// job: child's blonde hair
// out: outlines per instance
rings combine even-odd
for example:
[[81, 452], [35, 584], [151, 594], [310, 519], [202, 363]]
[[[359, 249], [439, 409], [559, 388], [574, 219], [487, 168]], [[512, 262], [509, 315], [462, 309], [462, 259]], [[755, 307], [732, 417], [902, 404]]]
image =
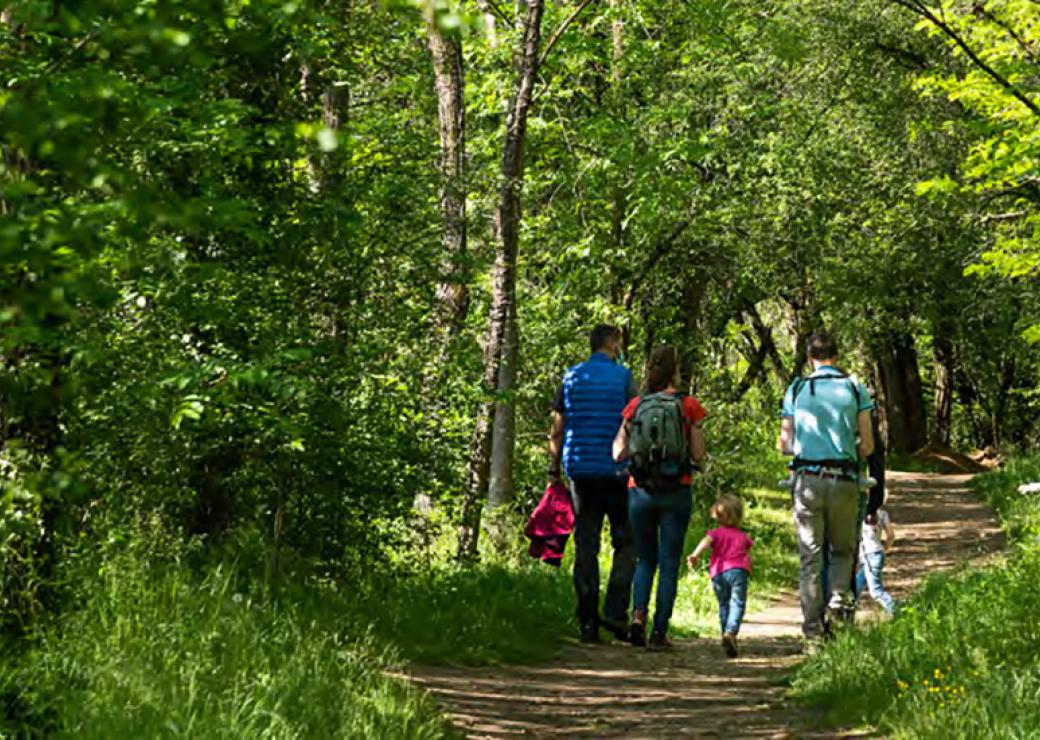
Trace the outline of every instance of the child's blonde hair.
[[719, 497], [713, 505], [711, 511], [712, 516], [723, 526], [739, 526], [743, 518], [743, 505], [742, 501], [737, 495], [727, 494]]

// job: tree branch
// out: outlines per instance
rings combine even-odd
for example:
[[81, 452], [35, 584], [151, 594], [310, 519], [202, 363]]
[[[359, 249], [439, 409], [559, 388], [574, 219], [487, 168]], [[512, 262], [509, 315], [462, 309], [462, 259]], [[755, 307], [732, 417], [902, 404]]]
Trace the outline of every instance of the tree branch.
[[505, 24], [508, 26], [512, 26], [513, 21], [507, 17], [503, 10], [500, 8], [494, 0], [477, 0], [477, 4], [481, 11], [495, 16]]
[[1024, 105], [1035, 115], [1040, 117], [1040, 107], [1005, 77], [979, 57], [979, 56], [955, 30], [943, 19], [938, 17], [926, 6], [916, 0], [892, 0], [898, 5], [926, 19], [948, 36], [972, 61], [977, 67], [983, 71], [1015, 98]]
[[1038, 57], [1036, 49], [1029, 43], [1006, 21], [998, 17], [981, 3], [977, 3], [974, 9], [978, 16], [988, 20], [1002, 29], [1013, 39], [1034, 63], [1040, 63], [1040, 57]]
[[569, 27], [584, 10], [596, 0], [583, 0], [567, 19], [565, 19], [551, 36], [545, 46], [539, 61], [539, 67], [545, 64], [546, 61], [556, 44]]

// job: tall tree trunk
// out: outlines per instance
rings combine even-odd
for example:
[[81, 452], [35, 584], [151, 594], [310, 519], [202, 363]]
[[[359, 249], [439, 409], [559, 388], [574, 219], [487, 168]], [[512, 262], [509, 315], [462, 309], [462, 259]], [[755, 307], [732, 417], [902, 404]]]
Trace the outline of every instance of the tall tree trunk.
[[972, 431], [974, 444], [981, 449], [985, 449], [994, 445], [993, 431], [992, 426], [987, 423], [988, 416], [980, 419], [976, 409], [979, 404], [979, 398], [976, 388], [962, 366], [955, 366], [955, 383], [960, 406], [967, 418]]
[[[518, 345], [516, 322], [516, 267], [524, 167], [523, 152], [528, 115], [539, 64], [538, 55], [544, 0], [528, 0], [521, 51], [518, 56], [517, 83], [508, 116], [502, 158], [502, 180], [494, 222], [496, 255], [493, 273], [492, 301], [485, 352], [484, 392], [487, 399], [479, 411], [471, 451], [468, 482], [459, 541], [460, 559], [472, 559], [476, 555], [482, 504], [491, 468], [496, 472], [495, 489], [487, 493], [489, 502], [499, 503], [512, 497], [512, 468], [515, 439], [513, 432], [515, 405], [511, 394], [515, 382]], [[492, 448], [492, 429], [497, 424], [505, 425], [506, 431], [496, 437]]]
[[932, 444], [941, 447], [949, 446], [951, 439], [951, 422], [953, 402], [955, 369], [954, 364], [954, 348], [948, 336], [940, 335], [933, 340], [933, 355], [935, 367], [934, 404], [934, 418], [930, 438]]
[[917, 451], [927, 443], [927, 428], [917, 354], [912, 337], [907, 334], [901, 334], [888, 340], [883, 346], [881, 352], [880, 372], [884, 396], [890, 450], [895, 453], [909, 454]]
[[703, 347], [704, 343], [698, 340], [703, 310], [704, 299], [707, 293], [708, 283], [707, 279], [685, 281], [682, 289], [683, 327], [684, 347], [680, 354], [680, 361], [682, 378], [688, 388], [693, 392], [695, 376], [698, 364], [704, 357]]
[[748, 318], [760, 344], [764, 347], [768, 358], [778, 379], [781, 384], [787, 383], [790, 379], [774, 340], [771, 328], [765, 324], [756, 306], [752, 301], [748, 300], [744, 305], [744, 311]]
[[440, 204], [442, 224], [442, 270], [436, 293], [437, 303], [434, 320], [443, 347], [461, 330], [468, 308], [468, 293], [465, 264], [467, 245], [466, 213], [464, 76], [461, 42], [458, 36], [444, 33], [432, 13], [427, 16], [428, 45], [431, 55], [438, 106], [440, 149]]
[[[319, 99], [316, 95], [314, 76], [321, 77], [321, 70], [316, 71], [310, 62], [304, 62], [300, 70], [300, 87], [304, 106], [309, 117], [313, 105], [319, 101], [321, 106], [323, 127], [332, 131], [338, 131], [345, 124], [349, 109], [350, 96], [348, 87], [329, 82], [323, 86]], [[307, 168], [309, 188], [315, 194], [334, 187], [339, 182], [340, 167], [340, 155], [335, 150], [318, 154], [312, 154], [307, 157]]]
[[609, 0], [608, 6], [612, 17], [611, 29], [612, 31], [612, 66], [611, 75], [615, 87], [622, 81], [622, 73], [620, 65], [624, 50], [624, 23], [619, 10], [620, 0]]
[[993, 436], [995, 445], [999, 447], [1006, 442], [1005, 435], [1005, 421], [1011, 393], [1015, 383], [1017, 367], [1016, 357], [1013, 353], [1003, 357], [1000, 364], [1000, 383], [992, 417]]
[[750, 389], [754, 383], [757, 377], [765, 371], [765, 361], [768, 355], [768, 349], [764, 341], [755, 348], [753, 353], [748, 359], [748, 366], [734, 393], [733, 401], [739, 401]]
[[888, 429], [888, 423], [880, 377], [880, 359], [876, 355], [867, 363], [866, 374], [866, 380], [867, 386], [874, 394], [876, 412], [878, 421], [878, 429], [880, 433], [880, 439], [875, 440], [875, 444], [887, 451]]
[[794, 339], [794, 345], [793, 350], [794, 358], [787, 380], [790, 381], [802, 374], [808, 361], [807, 352], [807, 342], [809, 337], [822, 327], [822, 318], [813, 298], [812, 289], [807, 280], [795, 296], [786, 299], [789, 307], [789, 314], [788, 319]]

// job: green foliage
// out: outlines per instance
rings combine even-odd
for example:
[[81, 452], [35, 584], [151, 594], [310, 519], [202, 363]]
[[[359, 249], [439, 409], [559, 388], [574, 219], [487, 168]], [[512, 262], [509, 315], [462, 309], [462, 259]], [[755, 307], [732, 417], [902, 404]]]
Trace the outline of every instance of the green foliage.
[[[1036, 276], [1040, 263], [1037, 236], [1040, 219], [1036, 211], [1036, 174], [1040, 161], [1040, 139], [1036, 134], [1040, 111], [1037, 80], [1040, 9], [1029, 0], [1011, 0], [999, 3], [968, 4], [944, 0], [920, 13], [918, 28], [944, 40], [953, 58], [952, 63], [918, 77], [917, 86], [925, 96], [944, 96], [970, 114], [962, 121], [973, 142], [962, 163], [958, 182], [945, 172], [921, 184], [921, 192], [940, 197], [958, 190], [982, 194], [982, 220], [990, 222], [995, 240], [968, 269], [969, 274], [982, 275], [993, 273], [1015, 280]], [[1037, 338], [1035, 328], [1026, 333], [1034, 343]]]
[[835, 643], [805, 663], [795, 677], [793, 692], [800, 700], [827, 708], [829, 719], [836, 723], [860, 722], [877, 726], [892, 737], [989, 737], [1012, 738], [1031, 736], [1040, 722], [1035, 696], [1040, 687], [1040, 641], [1040, 597], [1028, 585], [1040, 577], [1040, 499], [1016, 493], [1017, 484], [1040, 478], [1040, 460], [1033, 458], [1012, 461], [1005, 470], [977, 477], [977, 490], [998, 509], [1018, 547], [1008, 562], [977, 571], [932, 577], [891, 622], [841, 635]]
[[[382, 647], [393, 642], [409, 660], [484, 662], [539, 659], [570, 629], [567, 576], [517, 563], [519, 544], [502, 553], [485, 544], [486, 568], [463, 572], [447, 566], [481, 377], [480, 339], [490, 311], [490, 242], [517, 27], [454, 2], [347, 3], [269, 0], [71, 3], [24, 0], [0, 8], [0, 454], [0, 626], [11, 635], [34, 635], [35, 662], [16, 659], [5, 683], [47, 728], [73, 733], [83, 723], [103, 734], [187, 732], [191, 726], [308, 734], [291, 694], [321, 703], [323, 732], [424, 733], [429, 710], [379, 675]], [[706, 507], [720, 492], [744, 492], [759, 556], [753, 594], [766, 595], [791, 573], [791, 537], [773, 447], [778, 397], [799, 365], [798, 336], [828, 323], [845, 343], [848, 368], [872, 372], [895, 334], [918, 346], [925, 380], [939, 377], [927, 350], [947, 341], [956, 356], [954, 442], [1027, 446], [1036, 441], [1038, 352], [1020, 339], [1040, 305], [1035, 285], [961, 274], [976, 257], [1021, 281], [1034, 272], [1036, 136], [1020, 106], [887, 2], [823, 0], [679, 3], [619, 2], [585, 6], [545, 60], [531, 111], [518, 278], [517, 505], [495, 525], [514, 528], [542, 492], [548, 408], [564, 368], [584, 358], [588, 326], [605, 319], [626, 327], [628, 361], [637, 370], [654, 344], [671, 341], [681, 349], [684, 377], [709, 410], [710, 472], [699, 481], [692, 539], [707, 526]], [[434, 318], [444, 262], [439, 231], [437, 104], [424, 38], [424, 13], [463, 40], [469, 247], [463, 258], [471, 302], [456, 335], [445, 339]], [[1035, 59], [1016, 50], [1001, 21], [1035, 44], [1035, 3], [1015, 0], [974, 21], [955, 3], [942, 3], [955, 29], [1030, 96]], [[701, 572], [684, 576], [677, 624], [688, 631], [713, 626], [714, 602]], [[197, 547], [179, 570], [86, 556], [124, 549], [152, 559], [154, 541]], [[192, 635], [221, 635], [240, 657], [207, 656], [193, 694]], [[274, 678], [241, 706], [237, 683], [250, 650]], [[351, 683], [356, 711], [294, 681], [319, 674], [330, 692]], [[81, 576], [84, 588], [71, 599], [63, 582], [79, 561], [121, 577]], [[544, 39], [574, 11], [565, 3], [548, 3]], [[180, 713], [169, 728], [152, 709], [160, 699]], [[300, 594], [268, 591], [302, 572]], [[347, 641], [330, 620], [336, 607], [354, 632]], [[225, 591], [231, 582], [255, 607], [241, 610]], [[152, 621], [170, 633], [165, 646], [147, 629]], [[121, 643], [94, 623], [118, 626]]]

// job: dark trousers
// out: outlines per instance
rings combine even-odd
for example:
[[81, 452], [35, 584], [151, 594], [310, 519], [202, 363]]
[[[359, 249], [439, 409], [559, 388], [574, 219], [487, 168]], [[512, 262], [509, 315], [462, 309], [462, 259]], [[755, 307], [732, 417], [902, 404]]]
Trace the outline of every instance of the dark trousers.
[[627, 609], [630, 598], [635, 558], [627, 502], [627, 482], [623, 477], [609, 477], [572, 478], [572, 494], [576, 518], [574, 536], [575, 550], [574, 581], [577, 597], [577, 617], [582, 624], [598, 620], [599, 588], [599, 553], [604, 516], [609, 520], [613, 558], [603, 612], [607, 619], [621, 623], [627, 622]]

